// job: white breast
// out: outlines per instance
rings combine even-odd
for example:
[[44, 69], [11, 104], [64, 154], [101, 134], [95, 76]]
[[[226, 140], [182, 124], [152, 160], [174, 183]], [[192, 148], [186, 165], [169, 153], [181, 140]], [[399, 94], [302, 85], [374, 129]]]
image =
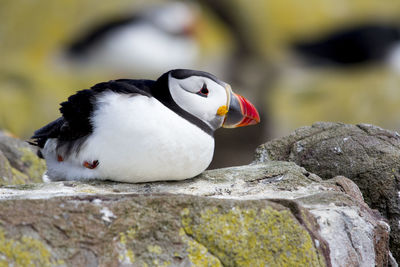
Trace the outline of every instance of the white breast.
[[[79, 178], [83, 179], [87, 178], [108, 179], [126, 182], [140, 182], [162, 180], [179, 180], [193, 177], [205, 170], [211, 162], [214, 149], [214, 139], [203, 131], [167, 108], [154, 98], [138, 95], [131, 96], [109, 92], [98, 99], [98, 108], [95, 112], [92, 121], [94, 128], [93, 134], [89, 137], [76, 158], [66, 159], [63, 163], [55, 160], [56, 156], [52, 155], [54, 160], [48, 161], [45, 154], [48, 165], [48, 176], [55, 177], [62, 175], [66, 179], [70, 180]], [[99, 160], [99, 166], [92, 170], [81, 166], [84, 161], [90, 162], [94, 160]], [[53, 141], [49, 141], [46, 145], [50, 148]]]

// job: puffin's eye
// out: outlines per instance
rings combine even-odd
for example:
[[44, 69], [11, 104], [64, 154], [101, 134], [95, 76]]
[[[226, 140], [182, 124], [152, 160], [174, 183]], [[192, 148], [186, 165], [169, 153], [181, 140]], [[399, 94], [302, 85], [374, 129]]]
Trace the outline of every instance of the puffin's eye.
[[202, 88], [195, 94], [197, 94], [203, 97], [207, 97], [209, 92], [209, 89], [208, 91], [207, 87], [205, 83]]

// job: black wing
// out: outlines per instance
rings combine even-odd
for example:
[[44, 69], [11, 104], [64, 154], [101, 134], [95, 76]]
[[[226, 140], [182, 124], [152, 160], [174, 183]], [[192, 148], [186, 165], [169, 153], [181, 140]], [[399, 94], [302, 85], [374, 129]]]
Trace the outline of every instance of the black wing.
[[374, 62], [382, 60], [387, 55], [387, 51], [392, 47], [394, 43], [400, 41], [400, 29], [398, 26], [379, 24], [368, 24], [360, 26], [348, 28], [334, 32], [322, 37], [319, 40], [296, 43], [294, 47], [297, 52], [299, 52], [307, 57], [311, 57], [317, 63], [329, 63], [341, 65], [348, 65]]
[[154, 84], [154, 81], [146, 80], [137, 80], [122, 79], [118, 80], [114, 80], [97, 84], [90, 89], [87, 89], [79, 91], [74, 95], [70, 96], [67, 101], [61, 103], [60, 113], [62, 113], [62, 117], [37, 130], [31, 138], [33, 140], [30, 143], [39, 147], [43, 148], [46, 142], [50, 138], [58, 138], [58, 147], [66, 145], [66, 150], [68, 151], [74, 147], [79, 146], [83, 143], [87, 136], [92, 133], [93, 129], [90, 119], [96, 104], [96, 99], [98, 95], [106, 91], [111, 91], [124, 94], [139, 94], [151, 97], [151, 88]]
[[62, 117], [61, 117], [56, 120], [35, 131], [33, 137], [32, 135], [33, 142], [29, 142], [30, 144], [38, 146], [43, 149], [45, 142], [46, 142], [48, 138], [55, 138], [59, 136], [59, 133], [62, 126], [65, 122], [64, 118]]

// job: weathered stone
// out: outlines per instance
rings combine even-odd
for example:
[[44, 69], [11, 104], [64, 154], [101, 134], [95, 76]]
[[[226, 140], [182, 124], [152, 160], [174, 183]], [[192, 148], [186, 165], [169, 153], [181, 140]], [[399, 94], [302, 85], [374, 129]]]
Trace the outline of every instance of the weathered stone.
[[34, 148], [27, 143], [12, 137], [3, 132], [0, 131], [0, 185], [24, 184], [27, 183], [37, 183], [42, 181], [42, 176], [46, 168], [44, 160], [42, 160], [36, 156]]
[[[0, 189], [0, 253], [4, 259], [15, 264], [30, 260], [39, 265], [98, 266], [144, 266], [252, 266], [262, 265], [317, 266], [387, 266], [389, 254], [388, 244], [389, 226], [363, 202], [355, 185], [348, 179], [341, 177], [325, 181], [293, 163], [287, 162], [267, 162], [261, 164], [208, 171], [193, 179], [177, 182], [163, 182], [140, 184], [129, 184], [95, 181], [87, 183], [77, 182], [60, 182], [4, 187]], [[20, 247], [22, 258], [15, 252], [2, 243]], [[39, 252], [44, 256], [38, 258]]]
[[396, 259], [400, 260], [400, 201], [399, 197], [400, 185], [400, 137], [398, 133], [386, 130], [375, 126], [363, 124], [357, 125], [350, 125], [339, 123], [316, 123], [309, 127], [300, 128], [288, 136], [265, 143], [258, 148], [256, 154], [256, 162], [264, 162], [270, 160], [277, 160], [292, 161], [324, 179], [328, 179], [338, 175], [342, 175], [354, 181], [359, 187], [366, 202], [371, 208], [379, 210], [389, 221], [391, 229], [391, 249]]

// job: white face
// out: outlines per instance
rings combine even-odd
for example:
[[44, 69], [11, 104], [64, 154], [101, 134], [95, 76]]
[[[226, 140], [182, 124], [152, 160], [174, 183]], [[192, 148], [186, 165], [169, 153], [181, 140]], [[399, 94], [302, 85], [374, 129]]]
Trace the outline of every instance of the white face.
[[205, 122], [213, 129], [220, 128], [224, 120], [224, 115], [218, 115], [217, 113], [219, 108], [223, 106], [228, 106], [228, 95], [229, 85], [224, 86], [206, 77], [198, 76], [192, 76], [185, 79], [179, 79], [173, 78], [170, 73], [169, 78], [169, 87], [171, 95], [175, 102], [183, 109]]

